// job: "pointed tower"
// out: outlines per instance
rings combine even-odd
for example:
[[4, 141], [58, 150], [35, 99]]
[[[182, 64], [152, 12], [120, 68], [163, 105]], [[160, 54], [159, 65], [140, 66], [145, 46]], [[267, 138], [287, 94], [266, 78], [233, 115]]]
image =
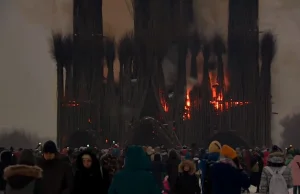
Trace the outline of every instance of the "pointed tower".
[[247, 139], [249, 144], [257, 146], [262, 144], [256, 141], [257, 137], [255, 132], [256, 128], [256, 103], [259, 72], [259, 39], [258, 16], [259, 5], [257, 0], [245, 1], [233, 0], [229, 0], [229, 10], [228, 33], [228, 66], [230, 77], [230, 83], [229, 96], [237, 101], [247, 102], [249, 105], [238, 108], [232, 110], [230, 116], [232, 121], [229, 127], [233, 132], [244, 139]]
[[66, 128], [67, 132], [65, 136], [60, 138], [64, 139], [60, 146], [68, 145], [70, 137], [77, 131], [88, 131], [100, 129], [100, 89], [103, 78], [102, 57], [103, 59], [102, 52], [103, 27], [102, 16], [102, 0], [74, 0], [73, 6], [73, 61], [72, 66], [70, 69], [70, 77], [72, 85], [72, 96], [69, 97], [79, 105], [68, 110], [68, 119], [66, 119]]

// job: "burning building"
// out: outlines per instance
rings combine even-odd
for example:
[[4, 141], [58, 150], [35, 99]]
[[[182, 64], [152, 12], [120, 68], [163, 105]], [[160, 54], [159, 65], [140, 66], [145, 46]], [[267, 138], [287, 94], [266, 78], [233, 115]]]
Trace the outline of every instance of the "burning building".
[[[259, 46], [258, 13], [258, 0], [250, 1], [228, 0], [228, 26], [225, 35], [215, 34], [209, 38], [202, 37], [201, 32], [192, 27], [195, 23], [194, 5], [192, 0], [183, 1], [179, 0], [165, 1], [133, 0], [132, 13], [134, 24], [133, 34], [127, 33], [118, 43], [115, 49], [115, 40], [103, 37], [102, 26], [101, 0], [90, 0], [84, 1], [74, 0], [74, 29], [71, 49], [60, 49], [69, 53], [70, 58], [62, 60], [58, 66], [58, 75], [62, 75], [62, 67], [66, 72], [66, 95], [58, 88], [58, 134], [61, 146], [67, 144], [64, 140], [70, 138], [72, 133], [77, 130], [86, 130], [101, 141], [114, 139], [125, 142], [130, 130], [128, 126], [146, 116], [156, 117], [170, 133], [163, 134], [175, 134], [183, 145], [194, 142], [202, 143], [218, 134], [225, 133], [243, 140], [249, 145], [266, 145], [270, 143], [270, 67], [274, 53], [274, 42], [271, 35], [267, 34]], [[118, 83], [114, 80], [114, 68], [113, 64], [115, 60], [119, 60], [120, 68]], [[103, 78], [103, 63], [107, 63], [108, 75], [106, 79]], [[259, 47], [261, 47], [261, 61], [259, 61]], [[62, 78], [58, 76], [58, 85], [62, 82]]]

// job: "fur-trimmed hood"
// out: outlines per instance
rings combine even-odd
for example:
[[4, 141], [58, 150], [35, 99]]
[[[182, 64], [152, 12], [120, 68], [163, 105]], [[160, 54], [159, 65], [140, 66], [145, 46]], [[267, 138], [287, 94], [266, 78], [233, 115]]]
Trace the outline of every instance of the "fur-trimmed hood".
[[41, 168], [37, 166], [19, 165], [13, 165], [6, 168], [5, 167], [4, 174], [4, 179], [7, 180], [11, 177], [16, 176], [25, 176], [35, 178], [35, 179], [42, 178], [42, 170]]
[[37, 166], [21, 165], [13, 165], [6, 168], [5, 168], [3, 177], [12, 188], [20, 189], [25, 187], [27, 185], [32, 181], [36, 179], [41, 179], [42, 177], [42, 169]]
[[283, 164], [285, 161], [284, 155], [283, 153], [278, 151], [279, 152], [274, 152], [270, 154], [269, 155], [268, 162], [275, 164]]
[[183, 173], [184, 172], [183, 168], [184, 170], [184, 166], [186, 166], [186, 165], [190, 167], [189, 174], [192, 175], [196, 172], [196, 166], [194, 162], [190, 160], [185, 160], [181, 162], [178, 167], [178, 171], [179, 173]]

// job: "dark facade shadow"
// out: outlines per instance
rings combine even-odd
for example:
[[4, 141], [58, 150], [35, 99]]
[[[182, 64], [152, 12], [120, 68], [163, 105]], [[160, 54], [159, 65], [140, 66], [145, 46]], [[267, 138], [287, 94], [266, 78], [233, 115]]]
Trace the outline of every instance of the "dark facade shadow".
[[176, 146], [170, 134], [168, 133], [167, 128], [158, 121], [150, 117], [146, 117], [142, 119], [132, 127], [132, 135], [130, 139], [129, 137], [127, 144], [129, 145], [133, 145], [150, 146], [155, 147], [163, 145], [168, 148], [172, 148]]
[[240, 148], [246, 148], [246, 149], [250, 148], [247, 142], [237, 135], [235, 133], [231, 132], [220, 132], [212, 136], [206, 143], [207, 148], [211, 142], [215, 140], [220, 142], [222, 146], [223, 145], [226, 144], [230, 146], [235, 149], [235, 148], [239, 147]]
[[86, 131], [75, 131], [70, 137], [69, 142], [68, 140], [68, 145], [69, 147], [78, 148], [82, 146], [85, 147], [88, 145], [95, 145], [96, 142], [95, 141], [90, 134]]

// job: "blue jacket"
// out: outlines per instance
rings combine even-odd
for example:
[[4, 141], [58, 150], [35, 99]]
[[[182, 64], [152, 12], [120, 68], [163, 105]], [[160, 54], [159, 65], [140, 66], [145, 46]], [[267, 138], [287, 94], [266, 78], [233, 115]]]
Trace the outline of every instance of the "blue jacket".
[[217, 152], [213, 153], [209, 153], [204, 156], [204, 159], [201, 160], [199, 166], [200, 169], [202, 173], [201, 174], [201, 183], [204, 183], [206, 173], [207, 163], [208, 162], [215, 162], [219, 160], [220, 154]]
[[161, 194], [161, 192], [157, 185], [153, 176], [150, 171], [151, 167], [151, 162], [149, 158], [144, 151], [141, 146], [130, 146], [126, 152], [125, 165], [123, 170], [114, 175], [108, 194]]

